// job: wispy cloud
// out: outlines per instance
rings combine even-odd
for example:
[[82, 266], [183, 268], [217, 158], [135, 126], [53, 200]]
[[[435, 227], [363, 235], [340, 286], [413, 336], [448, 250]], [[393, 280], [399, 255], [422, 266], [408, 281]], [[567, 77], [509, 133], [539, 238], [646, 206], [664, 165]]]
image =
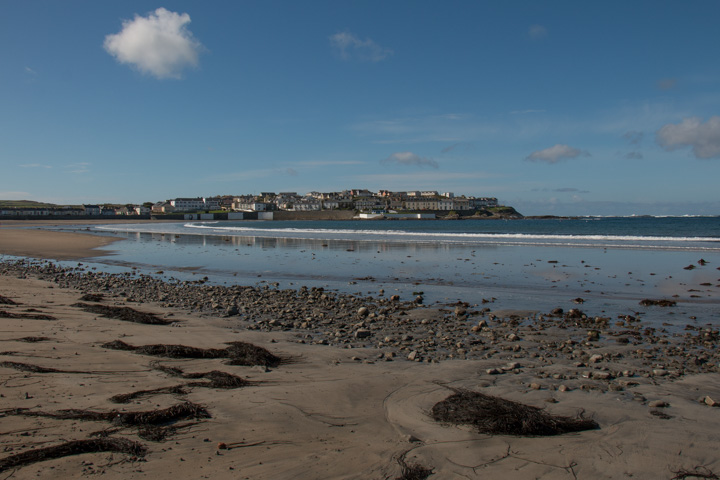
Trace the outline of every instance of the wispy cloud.
[[665, 79], [660, 79], [657, 83], [657, 87], [661, 90], [670, 90], [676, 87], [679, 81], [675, 78], [663, 78]]
[[515, 115], [526, 114], [539, 113], [543, 113], [547, 111], [543, 109], [526, 109], [524, 110], [519, 110], [511, 111], [510, 114]]
[[363, 40], [348, 31], [335, 34], [329, 37], [331, 45], [340, 58], [344, 60], [353, 60], [374, 62], [378, 62], [386, 59], [394, 54], [392, 49], [380, 46], [370, 38]]
[[483, 172], [415, 172], [399, 174], [393, 174], [383, 173], [358, 175], [353, 177], [354, 180], [362, 182], [375, 183], [381, 185], [391, 185], [396, 189], [410, 188], [412, 189], [437, 188], [440, 183], [451, 181], [472, 181], [493, 178], [497, 176]]
[[64, 166], [64, 167], [68, 173], [79, 174], [86, 173], [90, 171], [89, 167], [91, 164], [87, 162], [78, 162], [80, 163], [69, 164]]
[[361, 161], [331, 161], [321, 161], [301, 161], [293, 164], [293, 165], [304, 167], [318, 167], [335, 166], [339, 166], [360, 165], [366, 163]]
[[712, 116], [703, 124], [701, 118], [697, 117], [684, 118], [679, 124], [669, 124], [665, 125], [656, 132], [656, 142], [667, 151], [671, 151], [686, 147], [691, 147], [694, 156], [701, 159], [720, 158], [720, 116]]
[[591, 156], [588, 152], [562, 144], [557, 144], [552, 147], [547, 148], [543, 150], [536, 151], [527, 156], [525, 160], [536, 162], [543, 162], [551, 164], [554, 164], [562, 160], [577, 158], [581, 156]]
[[627, 141], [631, 145], [639, 145], [642, 141], [644, 134], [643, 132], [632, 130], [634, 131], [629, 131], [623, 134], [622, 138]]
[[441, 149], [441, 153], [445, 154], [457, 151], [461, 151], [466, 152], [474, 149], [473, 144], [466, 142], [458, 142]]
[[19, 167], [24, 168], [37, 168], [50, 169], [53, 167], [49, 165], [40, 164], [36, 163], [32, 163], [30, 164], [24, 164], [18, 165]]
[[530, 26], [528, 30], [528, 34], [530, 38], [534, 40], [538, 40], [542, 39], [546, 37], [548, 33], [546, 27], [536, 24]]
[[561, 187], [563, 188], [558, 188], [553, 190], [554, 192], [563, 193], [590, 193], [586, 190], [581, 190], [577, 188], [571, 187]]
[[644, 158], [644, 155], [640, 152], [636, 151], [633, 151], [626, 153], [624, 157], [627, 159], [639, 160]]
[[25, 72], [29, 74], [34, 76], [37, 75], [37, 72], [33, 69], [27, 66], [25, 66], [24, 69]]
[[464, 141], [472, 140], [485, 136], [494, 136], [501, 128], [496, 123], [480, 122], [471, 115], [453, 113], [450, 114], [424, 115], [372, 120], [355, 123], [349, 128], [359, 135], [375, 137], [372, 142], [378, 144], [405, 144], [430, 142], [457, 143]]
[[167, 78], [180, 78], [184, 69], [197, 66], [200, 52], [204, 49], [202, 45], [186, 27], [192, 21], [187, 13], [181, 14], [169, 11], [164, 8], [159, 8], [145, 17], [136, 15], [134, 19], [123, 21], [120, 33], [107, 35], [104, 42], [104, 49], [122, 64], [130, 64], [144, 73], [150, 74], [160, 79]]
[[397, 164], [407, 166], [420, 166], [418, 167], [428, 166], [436, 169], [440, 167], [435, 160], [428, 158], [419, 156], [411, 152], [395, 152], [385, 159], [381, 160], [381, 163], [386, 164]]

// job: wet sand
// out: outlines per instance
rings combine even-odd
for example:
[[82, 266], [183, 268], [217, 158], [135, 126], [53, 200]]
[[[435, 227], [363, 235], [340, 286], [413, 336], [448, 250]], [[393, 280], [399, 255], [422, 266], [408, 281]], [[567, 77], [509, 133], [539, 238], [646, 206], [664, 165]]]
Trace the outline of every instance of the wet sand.
[[97, 248], [109, 245], [123, 238], [80, 233], [60, 232], [32, 227], [64, 226], [71, 227], [79, 225], [97, 225], [113, 223], [131, 223], [152, 222], [147, 220], [118, 219], [114, 220], [84, 220], [80, 221], [68, 220], [8, 220], [2, 219], [0, 223], [0, 254], [61, 260], [73, 260], [92, 257], [109, 255], [113, 252]]
[[[137, 442], [149, 449], [145, 456], [119, 453], [85, 453], [3, 470], [14, 478], [72, 478], [100, 473], [106, 478], [401, 478], [401, 463], [433, 469], [432, 478], [607, 478], [668, 479], [689, 473], [720, 473], [716, 449], [720, 409], [710, 405], [720, 400], [718, 329], [699, 327], [681, 336], [646, 330], [642, 319], [600, 319], [548, 315], [536, 323], [522, 321], [529, 312], [427, 308], [407, 301], [394, 304], [367, 297], [354, 300], [367, 306], [363, 312], [350, 299], [338, 298], [337, 305], [347, 305], [348, 312], [335, 311], [333, 319], [322, 317], [321, 291], [293, 300], [271, 300], [281, 294], [260, 288], [235, 293], [241, 313], [230, 315], [221, 304], [226, 297], [199, 282], [191, 284], [196, 307], [168, 294], [155, 302], [141, 293], [146, 283], [131, 275], [76, 280], [72, 289], [65, 277], [85, 278], [86, 272], [23, 266], [7, 268], [0, 278], [3, 317], [0, 332], [0, 411], [3, 426], [0, 435], [0, 465], [14, 454], [100, 436]], [[549, 413], [573, 417], [580, 414], [599, 423], [599, 429], [548, 437], [481, 434], [469, 427], [434, 422], [428, 412], [457, 389], [467, 389], [542, 408]], [[94, 412], [149, 412], [185, 402], [205, 407], [211, 418], [179, 419], [175, 433], [159, 443], [143, 439], [137, 428], [114, 423], [22, 415], [17, 409], [40, 414], [74, 408]], [[166, 358], [101, 347], [118, 339], [130, 345], [179, 345], [222, 350], [228, 342], [243, 341], [265, 348], [286, 361], [273, 367], [229, 365], [221, 358]], [[236, 389], [196, 387], [158, 367], [174, 367], [188, 374], [218, 370], [248, 380], [251, 384]], [[127, 322], [84, 311], [77, 302], [123, 307], [154, 314], [168, 324], [149, 325]], [[434, 341], [440, 347], [444, 336], [478, 356], [431, 363], [420, 347]], [[148, 394], [123, 405], [111, 402], [111, 396], [181, 385], [184, 392]], [[321, 304], [297, 325], [278, 313], [296, 317], [307, 302]], [[17, 364], [56, 369], [52, 372], [19, 370]], [[396, 337], [390, 325], [412, 333], [410, 340]], [[342, 342], [334, 343], [324, 331], [337, 331]], [[102, 294], [93, 300], [83, 299], [86, 293]]]

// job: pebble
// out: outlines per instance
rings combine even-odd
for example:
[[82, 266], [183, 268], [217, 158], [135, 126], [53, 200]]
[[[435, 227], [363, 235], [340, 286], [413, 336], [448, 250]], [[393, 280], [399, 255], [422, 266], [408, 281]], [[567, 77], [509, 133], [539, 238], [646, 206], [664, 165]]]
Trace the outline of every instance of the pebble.
[[[65, 267], [49, 261], [26, 259], [0, 261], [0, 275], [21, 277], [32, 276], [52, 282], [58, 287], [74, 289], [84, 293], [102, 293], [108, 305], [126, 298], [132, 299], [132, 309], [145, 310], [149, 306], [180, 319], [185, 312], [223, 320], [231, 331], [286, 332], [297, 335], [294, 342], [345, 348], [377, 348], [394, 354], [378, 358], [433, 362], [454, 358], [498, 360], [497, 365], [514, 358], [531, 360], [542, 365], [554, 364], [589, 369], [598, 364], [616, 365], [624, 377], [665, 378], [669, 379], [688, 374], [720, 372], [720, 330], [716, 327], [699, 327], [692, 324], [680, 334], [650, 327], [640, 315], [617, 315], [618, 326], [610, 318], [588, 315], [576, 308], [566, 311], [558, 307], [550, 313], [523, 318], [503, 317], [484, 307], [480, 310], [463, 303], [424, 307], [421, 292], [416, 292], [413, 301], [401, 301], [399, 295], [367, 297], [325, 290], [319, 287], [279, 288], [279, 284], [269, 283], [261, 286], [213, 285], [207, 279], [182, 281], [168, 277], [160, 278], [137, 271], [132, 274], [111, 274], [83, 268]], [[591, 352], [604, 341], [612, 348], [623, 349], [621, 356]], [[491, 375], [515, 371], [521, 366], [485, 369]], [[485, 316], [473, 326], [468, 325], [467, 319], [477, 315]], [[608, 380], [621, 373], [601, 372], [599, 378]], [[185, 328], [187, 323], [178, 319], [172, 327]], [[618, 339], [627, 339], [629, 348], [617, 343]], [[631, 387], [635, 384], [617, 382], [621, 386]], [[568, 379], [578, 376], [564, 371]], [[560, 332], [565, 339], [553, 339]]]

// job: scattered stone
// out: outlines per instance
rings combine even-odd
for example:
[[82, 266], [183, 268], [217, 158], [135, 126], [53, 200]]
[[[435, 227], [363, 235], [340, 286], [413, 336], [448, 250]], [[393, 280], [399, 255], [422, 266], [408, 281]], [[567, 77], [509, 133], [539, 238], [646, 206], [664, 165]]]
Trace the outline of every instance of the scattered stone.
[[369, 330], [365, 329], [360, 329], [355, 332], [355, 338], [362, 339], [370, 337], [373, 333]]
[[676, 301], [664, 299], [660, 300], [642, 299], [639, 304], [642, 306], [650, 306], [671, 307], [676, 306]]

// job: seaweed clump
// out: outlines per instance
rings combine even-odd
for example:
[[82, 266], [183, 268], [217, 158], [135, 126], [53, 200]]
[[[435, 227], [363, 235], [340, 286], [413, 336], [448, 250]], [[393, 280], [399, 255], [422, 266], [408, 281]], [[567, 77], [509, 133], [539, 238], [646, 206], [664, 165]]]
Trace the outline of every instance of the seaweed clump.
[[80, 298], [81, 301], [96, 302], [101, 302], [104, 298], [103, 294], [99, 294], [87, 293]]
[[153, 314], [136, 310], [129, 307], [122, 307], [102, 305], [98, 304], [94, 305], [83, 303], [76, 303], [71, 306], [81, 309], [86, 312], [103, 316], [107, 318], [115, 319], [123, 321], [152, 325], [168, 325], [173, 322], [162, 319]]
[[45, 367], [29, 364], [18, 362], [4, 361], [0, 363], [0, 367], [10, 368], [21, 371], [32, 373], [56, 373], [79, 374], [86, 374], [91, 372], [81, 371], [69, 371], [56, 369], [48, 367]]
[[0, 318], [17, 318], [37, 320], [57, 320], [57, 318], [50, 315], [44, 314], [19, 313], [14, 313], [3, 310], [0, 310]]
[[426, 480], [429, 476], [433, 474], [434, 470], [431, 468], [427, 468], [419, 464], [407, 464], [404, 460], [400, 459], [399, 463], [401, 467], [401, 476], [394, 479], [397, 480]]
[[492, 434], [526, 436], [550, 436], [599, 428], [598, 424], [593, 420], [580, 417], [575, 418], [552, 415], [539, 408], [484, 394], [465, 390], [456, 390], [454, 394], [433, 406], [431, 413], [432, 418], [437, 421], [454, 424], [472, 425], [479, 433]]
[[0, 473], [10, 469], [25, 466], [47, 460], [88, 453], [107, 452], [125, 453], [137, 457], [142, 457], [146, 454], [147, 450], [145, 446], [139, 443], [125, 439], [113, 438], [98, 438], [94, 439], [80, 440], [66, 442], [59, 445], [35, 449], [6, 457], [0, 460]]
[[182, 420], [193, 418], [198, 419], [211, 417], [206, 408], [200, 405], [189, 402], [184, 402], [164, 409], [140, 412], [122, 412], [116, 411], [102, 412], [78, 409], [68, 409], [55, 412], [35, 412], [22, 409], [17, 409], [12, 412], [16, 415], [53, 418], [65, 420], [105, 421], [120, 426], [131, 426], [142, 427], [152, 425], [163, 425]]
[[231, 342], [227, 348], [221, 349], [214, 348], [206, 349], [182, 345], [155, 344], [142, 346], [134, 346], [118, 340], [100, 345], [104, 348], [117, 350], [132, 351], [138, 354], [178, 359], [182, 358], [205, 359], [224, 358], [229, 360], [225, 364], [233, 365], [277, 367], [281, 363], [282, 359], [263, 348], [255, 345], [243, 342]]
[[11, 299], [7, 297], [0, 295], [0, 304], [9, 305], [18, 305], [18, 303]]
[[648, 299], [643, 299], [638, 303], [642, 306], [652, 306], [667, 307], [671, 307], [676, 306], [676, 301], [665, 299], [658, 300]]

